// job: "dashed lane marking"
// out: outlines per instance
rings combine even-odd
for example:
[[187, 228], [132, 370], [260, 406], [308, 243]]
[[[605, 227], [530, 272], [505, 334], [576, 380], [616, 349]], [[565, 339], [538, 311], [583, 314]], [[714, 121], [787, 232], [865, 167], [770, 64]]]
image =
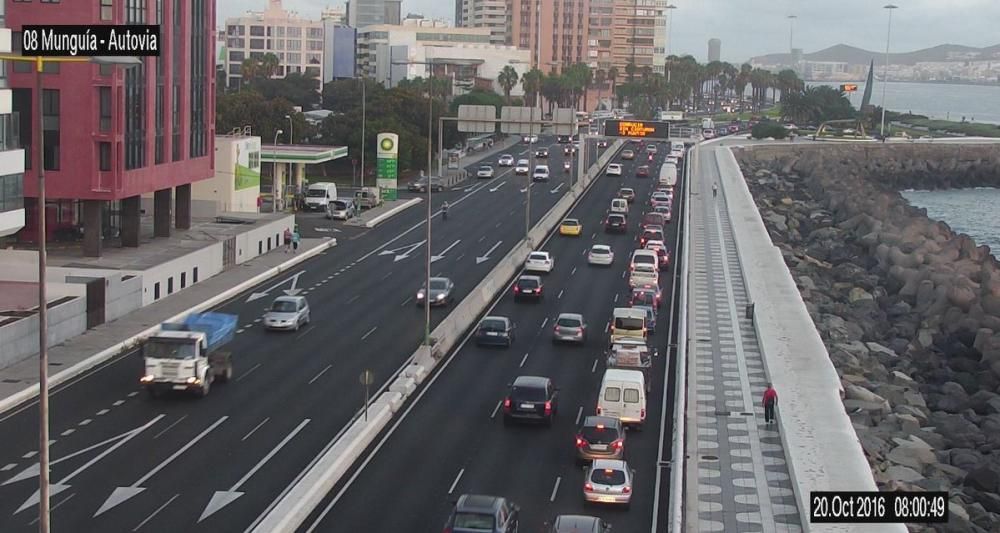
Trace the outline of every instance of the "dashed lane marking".
[[308, 382], [310, 385], [317, 380], [329, 370], [333, 367], [331, 363], [330, 365], [328, 365]]
[[186, 414], [153, 436], [153, 439], [156, 439], [164, 434], [169, 430], [177, 425], [189, 416]]
[[448, 492], [448, 494], [452, 494], [456, 487], [459, 481], [464, 473], [464, 468], [459, 471]]
[[80, 426], [84, 426], [89, 425], [92, 421], [93, 420], [88, 418], [81, 421], [78, 425]]
[[543, 322], [540, 327], [540, 330], [544, 330], [545, 326], [546, 326], [548, 321], [548, 317], [545, 317], [544, 321], [543, 319]]
[[108, 413], [109, 411], [109, 409], [102, 409], [96, 413], [96, 416], [102, 416]]
[[236, 378], [235, 381], [239, 382], [254, 371], [261, 366], [260, 362], [247, 371], [241, 375]]
[[348, 304], [352, 303], [360, 298], [360, 294], [356, 295], [347, 301], [347, 305]]
[[529, 355], [529, 353], [525, 353], [524, 356], [521, 361], [519, 367], [523, 367]]
[[560, 291], [557, 296], [557, 299], [561, 299], [561, 298], [563, 294], [563, 290], [560, 290]]
[[136, 526], [132, 531], [136, 532], [152, 519], [166, 507], [180, 496], [180, 494], [176, 494], [162, 505], [158, 508], [150, 515]]
[[575, 425], [579, 426], [582, 415], [583, 410], [583, 406], [578, 407], [578, 413], [575, 420]]
[[551, 494], [550, 501], [550, 502], [554, 502], [556, 498], [557, 492], [561, 481], [561, 477], [557, 477]]
[[64, 436], [68, 436], [75, 432], [77, 430], [74, 428], [69, 428], [61, 433], [60, 435], [66, 437]]
[[599, 362], [599, 359], [595, 359], [592, 368], [592, 373], [595, 373]]
[[577, 269], [577, 267], [574, 267], [571, 271], [571, 276], [575, 275], [575, 273]]
[[502, 406], [503, 400], [500, 400], [495, 407], [490, 416], [490, 419], [494, 419], [501, 406]]
[[11, 463], [1, 467], [0, 466], [0, 471], [6, 472], [11, 470], [17, 466], [15, 463]]
[[266, 417], [265, 419], [256, 426], [241, 439], [241, 441], [245, 441], [261, 427], [267, 422], [269, 421], [270, 417]]
[[112, 405], [116, 407], [122, 405], [124, 402], [124, 400], [118, 400], [114, 402], [113, 403]]
[[240, 334], [244, 332], [246, 330], [241, 328], [236, 330], [236, 334]]
[[[54, 511], [71, 499], [75, 496], [75, 493], [70, 493], [66, 498], [62, 500], [58, 503], [53, 505], [50, 509], [50, 512]], [[33, 525], [39, 522], [39, 518], [35, 518], [29, 525]]]
[[133, 391], [128, 394], [127, 397], [134, 397], [139, 394], [139, 391]]
[[408, 297], [400, 306], [400, 307], [404, 307], [412, 300], [412, 296], [410, 297]]
[[362, 341], [366, 340], [369, 336], [377, 330], [377, 326], [371, 328], [368, 332], [363, 335], [361, 339]]

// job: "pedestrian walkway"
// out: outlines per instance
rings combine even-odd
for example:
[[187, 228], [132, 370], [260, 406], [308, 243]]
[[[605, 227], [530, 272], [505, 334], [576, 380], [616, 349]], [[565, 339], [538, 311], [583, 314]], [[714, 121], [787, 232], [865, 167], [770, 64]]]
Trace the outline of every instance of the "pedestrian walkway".
[[[266, 274], [277, 267], [288, 268], [322, 252], [334, 242], [329, 239], [302, 239], [298, 253], [294, 255], [282, 252], [281, 247], [236, 266], [111, 322], [100, 325], [48, 350], [50, 381], [54, 385], [68, 378], [66, 374], [58, 375], [92, 357], [120, 345], [125, 341], [200, 304], [211, 301], [256, 277]], [[0, 370], [0, 413], [15, 397], [28, 398], [23, 392], [31, 386], [37, 394], [38, 376], [38, 357], [31, 357], [25, 360]]]
[[[688, 477], [688, 497], [687, 530], [694, 531], [788, 533], [802, 531], [800, 520], [777, 424], [764, 424], [762, 396], [767, 384], [764, 366], [752, 320], [747, 318], [748, 298], [723, 191], [713, 198], [712, 183], [716, 176], [714, 158], [708, 164], [714, 171], [704, 172], [691, 185], [690, 271], [691, 275], [691, 337], [689, 366], [688, 443], [692, 473]], [[777, 390], [779, 401], [778, 414], [780, 418], [781, 390]]]

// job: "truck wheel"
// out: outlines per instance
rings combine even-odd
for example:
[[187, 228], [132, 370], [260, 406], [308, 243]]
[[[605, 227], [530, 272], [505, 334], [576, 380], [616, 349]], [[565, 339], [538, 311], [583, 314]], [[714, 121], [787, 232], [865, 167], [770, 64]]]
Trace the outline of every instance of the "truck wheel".
[[231, 366], [228, 366], [222, 373], [218, 375], [218, 379], [221, 383], [225, 383], [231, 380], [233, 374], [233, 370]]
[[199, 392], [199, 397], [205, 397], [209, 394], [211, 386], [211, 380], [207, 374], [202, 386]]

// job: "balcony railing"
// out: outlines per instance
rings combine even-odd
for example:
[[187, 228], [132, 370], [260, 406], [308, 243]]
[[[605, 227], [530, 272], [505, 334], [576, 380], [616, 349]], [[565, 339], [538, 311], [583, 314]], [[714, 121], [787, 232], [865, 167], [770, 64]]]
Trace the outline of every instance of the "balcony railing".
[[0, 151], [12, 150], [22, 148], [19, 136], [20, 132], [19, 113], [15, 112], [7, 115], [0, 115]]

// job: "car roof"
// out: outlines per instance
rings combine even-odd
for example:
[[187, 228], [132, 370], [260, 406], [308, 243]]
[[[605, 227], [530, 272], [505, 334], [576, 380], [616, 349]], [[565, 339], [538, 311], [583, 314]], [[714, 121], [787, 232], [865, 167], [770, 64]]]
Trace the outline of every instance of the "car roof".
[[559, 320], [564, 318], [568, 318], [578, 320], [582, 322], [584, 320], [582, 315], [577, 313], [560, 313], [556, 319]]
[[567, 533], [579, 531], [581, 533], [588, 533], [596, 530], [594, 528], [600, 524], [600, 518], [582, 515], [559, 515], [554, 520], [554, 526], [558, 526], [557, 533]]
[[608, 167], [613, 166], [619, 166], [620, 168], [621, 164], [617, 163], [612, 163], [608, 165], [610, 166]]
[[451, 282], [450, 278], [444, 277], [431, 277], [430, 280], [431, 282], [438, 281], [442, 281]]
[[620, 427], [621, 425], [620, 419], [616, 417], [603, 416], [597, 415], [592, 415], [584, 418], [582, 426], [593, 426], [602, 425], [610, 427], [612, 426], [616, 427]]
[[628, 467], [626, 462], [621, 460], [603, 459], [594, 459], [592, 466], [593, 470], [611, 469], [615, 470], [628, 471]]
[[537, 250], [529, 253], [529, 256], [538, 254], [542, 254], [546, 256], [549, 256], [549, 252], [545, 251]]
[[543, 279], [539, 276], [535, 275], [523, 275], [519, 277], [519, 281], [536, 281], [537, 283], [541, 283]]
[[598, 249], [611, 250], [611, 248], [609, 245], [599, 244], [594, 244], [591, 249]]
[[519, 376], [513, 381], [512, 386], [530, 388], [542, 388], [548, 385], [551, 381], [549, 378], [540, 376]]
[[634, 189], [633, 189], [629, 187], [622, 187], [618, 190], [621, 191], [629, 191], [634, 192]]
[[487, 316], [483, 318], [481, 322], [484, 322], [489, 320], [502, 321], [507, 322], [505, 323], [510, 323], [510, 318], [505, 316], [500, 316], [494, 315], [492, 316]]
[[280, 296], [275, 298], [274, 302], [284, 301], [291, 302], [296, 302], [303, 301], [306, 299], [302, 296]]
[[495, 496], [472, 494], [462, 494], [456, 503], [456, 511], [465, 512], [469, 512], [494, 513], [504, 500], [504, 498]]
[[609, 219], [613, 217], [625, 219], [626, 218], [624, 214], [622, 213], [610, 213], [608, 217]]
[[567, 218], [562, 221], [562, 224], [579, 224], [579, 220], [575, 218]]

